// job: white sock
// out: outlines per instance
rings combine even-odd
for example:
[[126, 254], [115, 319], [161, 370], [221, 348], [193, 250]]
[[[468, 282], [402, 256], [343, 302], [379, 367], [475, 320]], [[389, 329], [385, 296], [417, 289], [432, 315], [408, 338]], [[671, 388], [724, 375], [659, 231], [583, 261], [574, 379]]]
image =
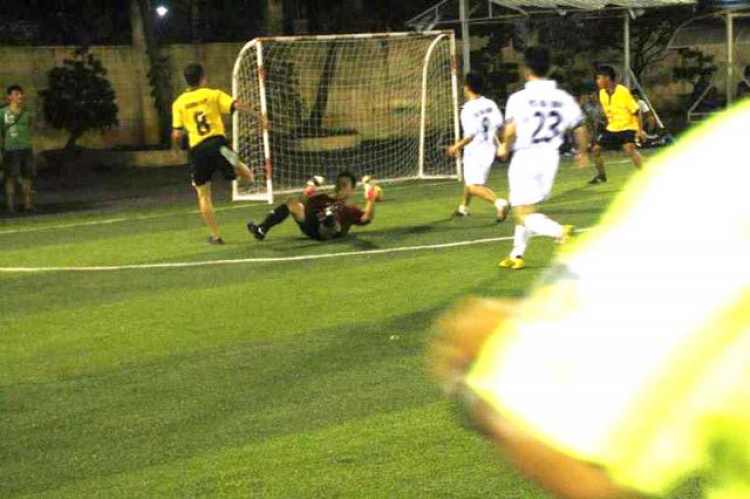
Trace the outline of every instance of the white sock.
[[555, 238], [561, 237], [563, 233], [563, 228], [560, 224], [540, 213], [534, 213], [525, 217], [525, 226], [535, 235], [540, 235]]
[[468, 206], [461, 204], [458, 208], [458, 212], [465, 215], [466, 214], [468, 214], [469, 210], [468, 211]]
[[508, 203], [505, 199], [499, 198], [494, 201], [494, 205], [496, 208], [499, 215], [506, 207], [507, 207]]
[[523, 257], [529, 240], [532, 234], [530, 230], [526, 226], [522, 225], [515, 225], [514, 241], [514, 245], [510, 255], [512, 258], [516, 258]]

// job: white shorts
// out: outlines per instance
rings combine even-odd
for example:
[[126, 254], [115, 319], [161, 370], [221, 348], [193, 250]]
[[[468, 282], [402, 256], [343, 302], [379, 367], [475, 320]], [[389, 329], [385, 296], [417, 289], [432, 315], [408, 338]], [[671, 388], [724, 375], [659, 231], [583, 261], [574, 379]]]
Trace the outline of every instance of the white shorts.
[[492, 162], [480, 161], [473, 160], [472, 158], [465, 158], [463, 164], [463, 178], [465, 185], [486, 185], [490, 172], [492, 166]]
[[509, 201], [512, 206], [527, 206], [539, 203], [546, 199], [550, 196], [559, 164], [560, 159], [558, 149], [523, 149], [515, 152], [512, 158], [508, 172], [509, 186]]

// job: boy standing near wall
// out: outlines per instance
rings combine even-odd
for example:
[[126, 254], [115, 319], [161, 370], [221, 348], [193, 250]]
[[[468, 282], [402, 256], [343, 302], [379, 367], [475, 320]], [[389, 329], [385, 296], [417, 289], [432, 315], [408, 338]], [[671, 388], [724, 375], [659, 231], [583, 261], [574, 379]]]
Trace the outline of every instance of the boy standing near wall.
[[32, 198], [33, 194], [33, 180], [36, 176], [36, 168], [34, 162], [32, 146], [32, 133], [34, 118], [33, 111], [25, 106], [23, 89], [18, 85], [12, 85], [7, 90], [8, 104], [0, 109], [0, 140], [2, 140], [2, 146], [5, 169], [5, 188], [7, 209], [10, 214], [15, 213], [15, 201], [16, 183], [20, 183], [22, 194], [24, 212], [31, 214], [36, 213]]

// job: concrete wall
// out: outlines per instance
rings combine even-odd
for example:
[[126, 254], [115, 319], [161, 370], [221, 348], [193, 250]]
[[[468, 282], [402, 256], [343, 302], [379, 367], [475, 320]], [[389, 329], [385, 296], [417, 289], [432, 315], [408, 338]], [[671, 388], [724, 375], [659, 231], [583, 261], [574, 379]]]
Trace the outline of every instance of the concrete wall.
[[[144, 109], [150, 102], [150, 86], [147, 79], [148, 66], [145, 55], [130, 46], [92, 47], [92, 52], [102, 61], [114, 88], [119, 109], [119, 126], [104, 133], [90, 132], [79, 141], [82, 146], [94, 148], [111, 148], [119, 146], [142, 147], [154, 142], [154, 129], [159, 129], [152, 110]], [[12, 84], [20, 84], [25, 88], [28, 101], [40, 118], [40, 128], [35, 141], [36, 150], [61, 148], [65, 143], [68, 135], [45, 125], [43, 118], [39, 91], [47, 87], [47, 72], [73, 55], [73, 47], [14, 47], [0, 47], [0, 91]], [[173, 45], [166, 48], [171, 76], [170, 86], [173, 97], [177, 95], [185, 88], [181, 70], [188, 62], [199, 61], [206, 67], [210, 85], [231, 92], [231, 74], [236, 57], [244, 43], [217, 43], [198, 45]], [[644, 77], [644, 84], [649, 90], [656, 104], [673, 102], [676, 95], [689, 93], [692, 88], [689, 84], [674, 85], [671, 80], [671, 70], [676, 62], [672, 56], [658, 66], [650, 69]], [[750, 62], [750, 45], [740, 45], [735, 59], [740, 67]], [[718, 61], [725, 59], [723, 46], [700, 47], [706, 52], [715, 54]], [[329, 127], [352, 125], [351, 117], [327, 117], [337, 123], [328, 123]], [[713, 81], [724, 94], [723, 76], [719, 73]], [[504, 60], [511, 61], [519, 59], [519, 54], [508, 53]], [[344, 75], [349, 69], [343, 63], [339, 69]], [[391, 99], [402, 97], [397, 88]], [[382, 102], [372, 102], [373, 106], [393, 104]], [[410, 89], [405, 92], [409, 94], [415, 89]]]
[[[147, 146], [154, 139], [146, 140], [154, 133], [147, 133], [147, 127], [159, 127], [152, 119], [143, 118], [154, 114], [144, 111], [144, 104], [150, 102], [150, 87], [147, 77], [148, 65], [144, 54], [140, 54], [130, 46], [101, 46], [92, 48], [91, 52], [101, 60], [115, 91], [118, 108], [119, 126], [105, 133], [91, 132], [80, 139], [80, 145], [95, 148], [110, 148], [120, 146]], [[73, 57], [74, 47], [14, 47], [0, 47], [0, 89], [4, 94], [4, 89], [11, 84], [19, 84], [24, 87], [28, 103], [36, 110], [40, 120], [40, 128], [35, 139], [35, 148], [39, 150], [59, 148], [65, 144], [67, 135], [46, 125], [43, 121], [42, 105], [39, 92], [47, 87], [47, 74], [50, 69], [63, 63], [64, 59]], [[175, 45], [167, 47], [166, 52], [169, 58], [172, 94], [177, 96], [185, 87], [181, 69], [189, 62], [197, 61], [205, 64], [211, 85], [231, 92], [231, 73], [235, 58], [243, 43], [229, 44], [208, 44], [197, 47], [190, 45]]]

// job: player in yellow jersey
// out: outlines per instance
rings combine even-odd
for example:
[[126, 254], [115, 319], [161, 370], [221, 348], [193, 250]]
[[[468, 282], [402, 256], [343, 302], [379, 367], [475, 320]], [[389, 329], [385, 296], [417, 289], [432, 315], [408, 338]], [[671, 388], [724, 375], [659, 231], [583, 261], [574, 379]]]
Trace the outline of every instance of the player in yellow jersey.
[[639, 106], [626, 86], [615, 83], [616, 74], [614, 68], [608, 65], [599, 65], [596, 69], [596, 83], [599, 90], [600, 103], [607, 120], [607, 126], [600, 136], [597, 143], [592, 146], [597, 174], [589, 183], [596, 184], [607, 182], [606, 170], [601, 153], [602, 148], [613, 150], [623, 150], [630, 158], [636, 168], [641, 169], [643, 160], [635, 145], [636, 135], [642, 142], [645, 138], [639, 113]]
[[[630, 497], [693, 497], [697, 486], [703, 498], [724, 499], [750, 498], [750, 265], [750, 198], [745, 194], [750, 172], [744, 165], [747, 131], [750, 127], [750, 100], [687, 133], [676, 145], [654, 157], [647, 172], [634, 178], [602, 220], [602, 225], [574, 242], [570, 252], [562, 255], [524, 301], [473, 300], [443, 320], [444, 334], [433, 341], [432, 366], [448, 392], [458, 396], [475, 424], [520, 469], [556, 497], [600, 499]], [[640, 255], [636, 265], [623, 264], [623, 255]], [[695, 226], [712, 228], [705, 237], [695, 237]], [[712, 210], [696, 210], [696, 203], [710, 205]], [[722, 161], [716, 161], [716, 151], [722, 151]]]
[[174, 101], [172, 108], [173, 119], [172, 144], [174, 150], [179, 150], [184, 133], [188, 135], [190, 151], [190, 158], [192, 183], [197, 192], [201, 214], [211, 233], [208, 243], [222, 246], [224, 242], [220, 235], [212, 203], [211, 180], [214, 173], [219, 172], [229, 181], [235, 180], [238, 176], [244, 181], [252, 181], [253, 175], [251, 171], [228, 146], [222, 116], [236, 111], [245, 111], [258, 114], [219, 89], [207, 88], [204, 69], [199, 63], [188, 64], [184, 71], [184, 76], [189, 88]]

